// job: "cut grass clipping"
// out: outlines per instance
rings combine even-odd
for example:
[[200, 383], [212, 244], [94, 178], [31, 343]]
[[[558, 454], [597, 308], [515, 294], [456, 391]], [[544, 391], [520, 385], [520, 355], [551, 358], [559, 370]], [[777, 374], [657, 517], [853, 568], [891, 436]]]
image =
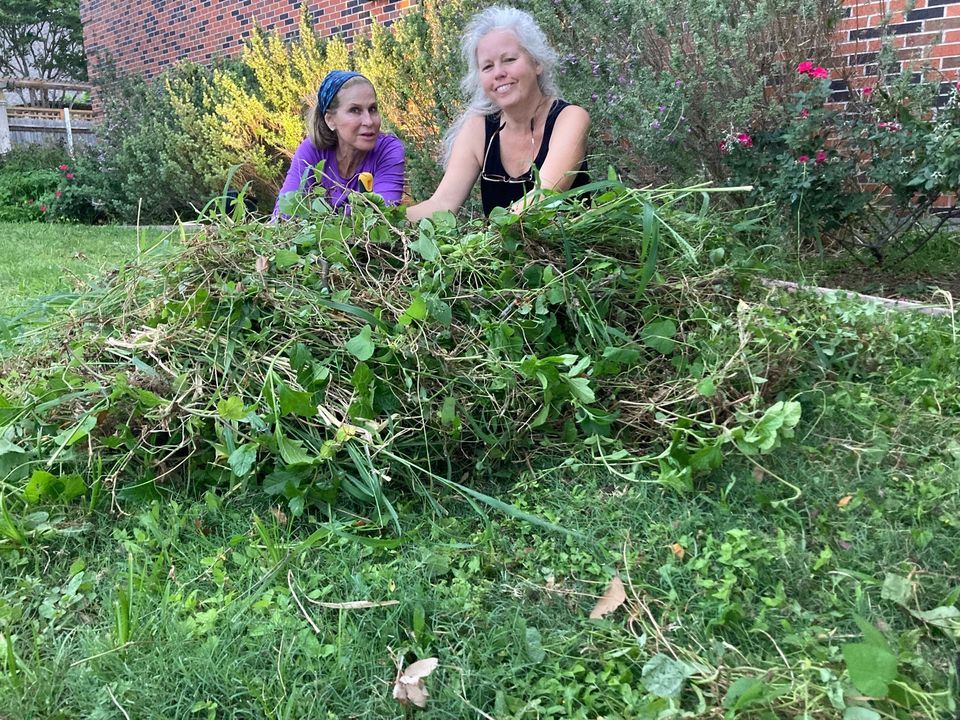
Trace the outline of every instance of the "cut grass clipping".
[[[414, 231], [397, 229], [401, 210], [383, 207], [372, 195], [357, 195], [355, 211], [347, 217], [309, 209], [302, 221], [269, 226], [224, 223], [180, 248], [163, 247], [124, 267], [109, 285], [81, 296], [54, 328], [43, 352], [8, 359], [2, 423], [20, 462], [8, 472], [7, 482], [28, 479], [29, 494], [71, 485], [95, 466], [107, 490], [143, 490], [165, 484], [260, 483], [267, 494], [283, 497], [295, 516], [309, 503], [333, 503], [341, 498], [374, 506], [379, 522], [397, 521], [389, 487], [401, 484], [427, 492], [433, 482], [454, 486], [473, 499], [509, 508], [459, 481], [479, 470], [502, 463], [535, 462], [537, 455], [588, 451], [622, 475], [634, 477], [643, 463], [655, 468], [660, 481], [679, 490], [692, 489], [694, 473], [718, 466], [726, 443], [751, 453], [770, 450], [798, 424], [800, 404], [782, 400], [764, 407], [773, 384], [760, 388], [735, 354], [722, 357], [690, 342], [684, 324], [709, 328], [703, 299], [716, 293], [728, 271], [710, 266], [731, 220], [710, 213], [707, 189], [636, 191], [612, 182], [598, 183], [594, 207], [584, 212], [562, 196], [523, 217], [501, 212], [490, 227], [457, 228], [452, 214], [423, 221]], [[650, 450], [665, 426], [674, 434], [669, 447]]]

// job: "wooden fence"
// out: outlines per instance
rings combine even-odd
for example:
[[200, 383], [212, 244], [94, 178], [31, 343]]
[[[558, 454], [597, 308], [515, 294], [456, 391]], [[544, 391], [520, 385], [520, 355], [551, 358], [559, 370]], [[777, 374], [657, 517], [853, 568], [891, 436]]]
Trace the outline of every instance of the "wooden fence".
[[[13, 146], [37, 143], [63, 143], [72, 156], [76, 143], [91, 143], [95, 141], [92, 111], [88, 110], [26, 106], [8, 106], [0, 94], [0, 155], [9, 152]], [[28, 79], [0, 78], [0, 89], [20, 89], [24, 88], [73, 91], [77, 93], [89, 91], [90, 85], [75, 83], [61, 83]]]

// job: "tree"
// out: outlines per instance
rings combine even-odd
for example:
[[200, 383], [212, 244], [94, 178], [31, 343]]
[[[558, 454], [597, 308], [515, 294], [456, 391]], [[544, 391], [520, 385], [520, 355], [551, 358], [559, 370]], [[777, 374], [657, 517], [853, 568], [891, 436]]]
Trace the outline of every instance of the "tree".
[[[0, 76], [66, 81], [73, 80], [78, 81], [87, 79], [86, 59], [84, 53], [82, 27], [79, 11], [79, 0], [1, 0], [0, 5]], [[40, 91], [39, 100], [50, 99], [46, 91]], [[31, 102], [38, 99], [36, 92], [31, 90]]]

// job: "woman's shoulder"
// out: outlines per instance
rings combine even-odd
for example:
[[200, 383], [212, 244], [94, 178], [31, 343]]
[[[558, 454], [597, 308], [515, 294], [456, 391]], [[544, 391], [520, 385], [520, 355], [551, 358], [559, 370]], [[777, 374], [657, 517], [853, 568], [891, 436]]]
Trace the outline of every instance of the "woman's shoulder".
[[375, 143], [374, 149], [374, 153], [380, 154], [387, 153], [404, 153], [404, 145], [400, 138], [393, 134], [389, 133], [380, 133]]
[[590, 122], [590, 117], [588, 111], [584, 108], [578, 105], [567, 102], [559, 98], [552, 105], [550, 113], [553, 117], [556, 123], [560, 125], [588, 125]]
[[316, 147], [310, 137], [306, 137], [297, 148], [293, 157], [295, 157], [314, 164], [320, 159], [328, 156], [328, 149], [321, 149]]

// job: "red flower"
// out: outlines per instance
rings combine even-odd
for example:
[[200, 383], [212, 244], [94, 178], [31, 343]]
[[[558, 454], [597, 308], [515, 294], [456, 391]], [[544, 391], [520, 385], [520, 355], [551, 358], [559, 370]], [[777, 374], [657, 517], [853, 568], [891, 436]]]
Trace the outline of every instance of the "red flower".
[[45, 213], [47, 210], [47, 209], [46, 205], [41, 205], [40, 207], [40, 211]]
[[811, 159], [806, 155], [801, 155], [797, 158], [797, 162], [801, 163], [802, 164], [806, 164]]
[[73, 173], [68, 173], [65, 175], [66, 179], [71, 180], [75, 177]]
[[752, 139], [749, 134], [745, 133], [739, 133], [737, 136], [737, 142], [742, 146], [747, 148], [752, 147], [753, 143]]
[[815, 67], [811, 61], [804, 61], [799, 63], [797, 67], [797, 73], [802, 74], [808, 74]]
[[719, 145], [719, 148], [721, 152], [726, 152], [727, 150], [727, 145], [726, 141], [721, 141]]
[[825, 79], [829, 77], [829, 72], [822, 67], [818, 67], [820, 66], [814, 68], [809, 72], [809, 76], [816, 79]]
[[818, 150], [815, 156], [815, 164], [819, 165], [826, 161], [827, 156], [824, 150]]
[[58, 190], [56, 191], [55, 192], [55, 196], [56, 198], [60, 198], [62, 194], [62, 192]]
[[68, 166], [66, 164], [62, 164], [57, 168], [61, 171], [66, 171], [68, 170]]
[[810, 114], [810, 112], [808, 109], [804, 108], [805, 109], [802, 109], [800, 113], [800, 117], [804, 119], [808, 118]]
[[870, 97], [872, 95], [873, 89], [871, 86], [867, 86], [862, 89], [862, 95], [866, 98]]

